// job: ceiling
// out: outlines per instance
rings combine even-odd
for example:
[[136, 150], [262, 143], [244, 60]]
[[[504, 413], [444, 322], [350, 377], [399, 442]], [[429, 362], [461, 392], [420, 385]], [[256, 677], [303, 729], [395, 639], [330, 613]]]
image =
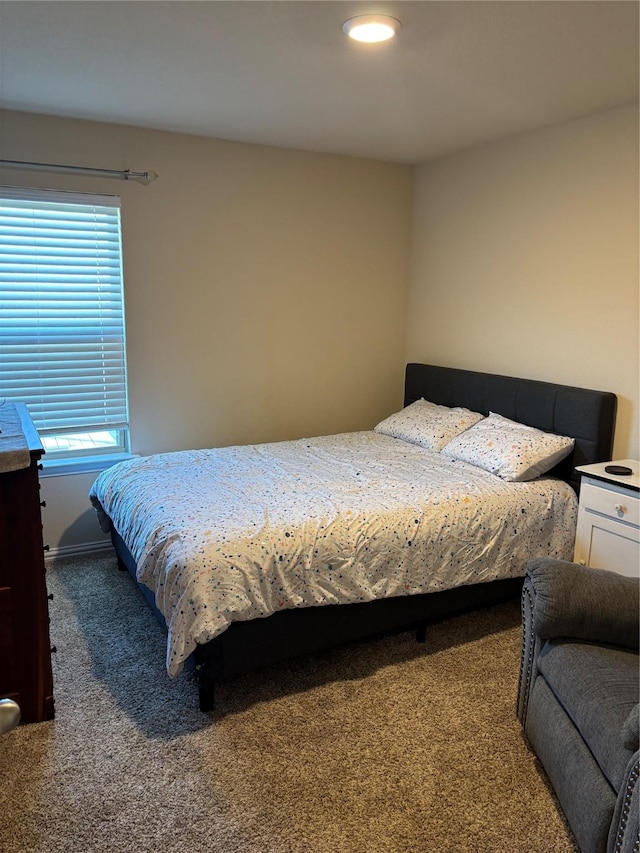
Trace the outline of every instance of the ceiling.
[[[42, 2], [3, 0], [0, 4], [0, 92], [3, 108], [120, 123], [234, 140], [410, 163], [415, 163], [503, 137], [638, 101], [638, 3], [613, 0], [429, 0], [409, 2], [343, 2], [339, 0], [230, 0], [165, 0]], [[403, 23], [395, 41], [374, 46], [355, 43], [342, 34], [341, 25], [350, 16], [374, 12], [389, 12]]]

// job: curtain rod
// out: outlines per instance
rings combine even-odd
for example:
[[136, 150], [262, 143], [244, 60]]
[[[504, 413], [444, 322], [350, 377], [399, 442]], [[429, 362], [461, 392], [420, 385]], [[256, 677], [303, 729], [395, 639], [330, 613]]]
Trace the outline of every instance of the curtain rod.
[[38, 171], [62, 174], [71, 174], [125, 180], [137, 181], [143, 185], [147, 185], [158, 178], [158, 174], [153, 171], [138, 172], [129, 170], [116, 170], [43, 163], [9, 160], [0, 160], [0, 168], [33, 171]]

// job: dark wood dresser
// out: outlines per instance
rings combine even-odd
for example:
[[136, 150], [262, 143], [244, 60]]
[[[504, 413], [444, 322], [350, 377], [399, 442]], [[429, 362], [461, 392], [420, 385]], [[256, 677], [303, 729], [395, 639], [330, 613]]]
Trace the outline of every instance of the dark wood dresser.
[[22, 722], [36, 722], [53, 718], [54, 710], [48, 607], [42, 532], [39, 466], [44, 450], [24, 404], [7, 402], [0, 404], [0, 698], [11, 698], [19, 704]]

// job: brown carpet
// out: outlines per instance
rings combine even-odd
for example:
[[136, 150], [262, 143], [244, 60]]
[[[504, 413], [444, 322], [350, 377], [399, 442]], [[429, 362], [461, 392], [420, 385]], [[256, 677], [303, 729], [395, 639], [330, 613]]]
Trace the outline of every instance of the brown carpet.
[[538, 853], [576, 853], [574, 843], [537, 762], [525, 746], [514, 710], [520, 646], [520, 615], [517, 601], [432, 626], [422, 646], [409, 633], [342, 649], [239, 678], [217, 688], [217, 710], [210, 716], [198, 712], [196, 689], [187, 673], [172, 681], [164, 671], [164, 635], [128, 575], [118, 571], [110, 555], [59, 562], [47, 572], [52, 604], [56, 721], [20, 727], [0, 738], [0, 850], [15, 853], [172, 853]]

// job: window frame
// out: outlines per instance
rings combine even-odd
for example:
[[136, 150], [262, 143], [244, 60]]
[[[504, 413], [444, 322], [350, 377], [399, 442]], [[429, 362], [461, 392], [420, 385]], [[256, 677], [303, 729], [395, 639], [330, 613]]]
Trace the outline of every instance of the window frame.
[[[0, 304], [6, 307], [5, 331], [0, 322], [0, 398], [26, 402], [45, 448], [44, 469], [47, 474], [101, 470], [130, 455], [130, 440], [121, 211], [121, 200], [119, 196], [0, 185]], [[93, 436], [105, 432], [115, 433], [117, 441], [80, 449], [69, 446], [58, 451], [50, 445], [64, 436]], [[35, 307], [25, 307], [30, 298], [35, 299]], [[86, 428], [82, 428], [81, 417], [86, 417]], [[79, 397], [70, 401], [75, 390]]]

